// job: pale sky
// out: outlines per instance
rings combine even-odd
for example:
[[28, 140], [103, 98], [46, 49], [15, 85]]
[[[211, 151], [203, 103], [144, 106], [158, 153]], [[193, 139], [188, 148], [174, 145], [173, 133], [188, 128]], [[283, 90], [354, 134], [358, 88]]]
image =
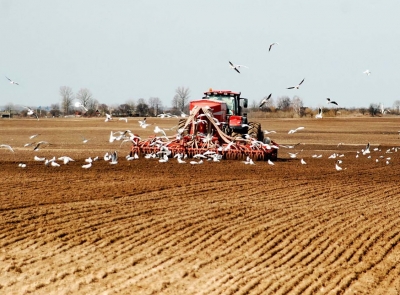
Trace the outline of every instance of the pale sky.
[[[242, 91], [242, 96], [258, 102], [271, 92], [274, 100], [280, 96], [299, 96], [307, 107], [327, 106], [325, 98], [329, 97], [344, 107], [367, 107], [372, 103], [381, 103], [390, 108], [395, 100], [400, 100], [398, 67], [400, 63], [400, 0], [308, 0], [304, 1], [282, 0], [205, 0], [199, 1], [177, 0], [119, 0], [113, 1], [95, 0], [0, 0], [0, 34], [1, 38], [0, 79], [0, 105], [11, 103], [36, 107], [60, 102], [59, 86], [70, 86], [76, 94], [81, 88], [88, 88], [98, 101], [109, 105], [120, 104], [132, 99], [159, 97], [165, 106], [170, 106], [177, 87], [190, 88], [191, 100], [200, 99], [209, 88]], [[239, 74], [229, 68], [228, 61], [248, 66]], [[296, 85], [304, 78], [304, 82], [298, 90], [289, 90], [285, 88]], [[19, 86], [9, 84], [6, 76], [18, 82]], [[273, 42], [279, 43], [268, 53], [268, 46]], [[372, 72], [369, 77], [363, 73], [367, 68]]]

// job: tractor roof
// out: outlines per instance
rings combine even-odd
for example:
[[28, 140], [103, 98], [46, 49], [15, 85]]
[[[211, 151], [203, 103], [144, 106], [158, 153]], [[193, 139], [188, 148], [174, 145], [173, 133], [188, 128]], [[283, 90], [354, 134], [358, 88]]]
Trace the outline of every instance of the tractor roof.
[[210, 89], [207, 91], [203, 93], [206, 95], [211, 95], [215, 94], [231, 96], [240, 96], [241, 93], [240, 92], [236, 92], [229, 90], [218, 90]]

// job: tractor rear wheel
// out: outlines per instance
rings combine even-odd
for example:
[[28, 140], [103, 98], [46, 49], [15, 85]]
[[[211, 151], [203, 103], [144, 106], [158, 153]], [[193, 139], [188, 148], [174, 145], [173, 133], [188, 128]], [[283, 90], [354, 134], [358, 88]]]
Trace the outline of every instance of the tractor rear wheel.
[[261, 124], [257, 122], [252, 122], [248, 123], [249, 127], [248, 130], [248, 134], [253, 138], [259, 141], [263, 141], [264, 135], [261, 129]]

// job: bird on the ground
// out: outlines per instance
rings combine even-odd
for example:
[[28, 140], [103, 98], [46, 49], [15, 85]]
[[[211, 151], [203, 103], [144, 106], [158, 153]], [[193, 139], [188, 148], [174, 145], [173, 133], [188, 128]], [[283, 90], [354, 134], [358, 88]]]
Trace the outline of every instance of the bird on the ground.
[[51, 161], [51, 166], [55, 167], [59, 167], [61, 165], [55, 162], [56, 161]]
[[290, 130], [289, 130], [288, 134], [292, 134], [300, 130], [304, 129], [304, 127], [298, 127], [298, 128]]
[[20, 163], [19, 162], [18, 167], [25, 168], [26, 166], [26, 164], [24, 163]]
[[259, 108], [260, 108], [264, 105], [265, 105], [267, 101], [271, 98], [272, 93], [270, 94], [269, 95], [269, 96], [264, 98], [260, 103]]
[[287, 89], [299, 89], [300, 85], [304, 82], [305, 78], [297, 85], [292, 87], [288, 87]]
[[83, 141], [82, 139], [82, 141], [83, 143], [87, 143], [89, 139], [86, 139], [86, 138], [82, 136]]
[[319, 108], [318, 113], [315, 117], [317, 119], [321, 119], [322, 117], [322, 108]]
[[194, 165], [199, 164], [203, 164], [203, 160], [199, 160], [201, 161], [196, 162], [198, 161], [190, 161], [190, 164]]
[[4, 148], [10, 150], [11, 152], [15, 152], [14, 151], [10, 145], [2, 144], [0, 144], [0, 148]]
[[371, 71], [367, 69], [367, 71], [366, 69], [363, 73], [367, 75], [368, 77], [371, 73]]
[[92, 167], [92, 163], [90, 163], [82, 165], [82, 168], [87, 169]]
[[271, 51], [271, 48], [275, 45], [279, 45], [279, 43], [278, 42], [274, 42], [270, 44], [269, 47], [269, 51]]
[[341, 171], [342, 169], [343, 168], [339, 166], [338, 163], [340, 163], [339, 160], [338, 160], [335, 165], [335, 167], [337, 171]]
[[67, 156], [61, 156], [63, 157], [59, 157], [58, 160], [63, 161], [64, 164], [68, 164], [70, 161], [74, 161], [73, 159]]
[[337, 105], [339, 104], [335, 101], [333, 101], [329, 98], [326, 99], [328, 104], [333, 104]]
[[307, 164], [303, 158], [301, 158], [301, 162], [300, 160], [301, 164], [305, 165], [306, 164]]
[[236, 72], [240, 73], [239, 68], [243, 67], [248, 68], [247, 66], [241, 65], [236, 65], [234, 64], [230, 61], [229, 60], [230, 68], [235, 70]]
[[6, 76], [6, 77], [10, 82], [10, 84], [18, 85], [20, 84], [12, 80]]
[[370, 152], [370, 144], [368, 141], [368, 144], [367, 144], [365, 149], [362, 150], [363, 155], [371, 153]]
[[118, 158], [117, 151], [114, 151], [111, 155], [111, 159], [110, 164], [117, 164], [118, 162]]
[[269, 165], [275, 165], [269, 158], [268, 161], [267, 161]]

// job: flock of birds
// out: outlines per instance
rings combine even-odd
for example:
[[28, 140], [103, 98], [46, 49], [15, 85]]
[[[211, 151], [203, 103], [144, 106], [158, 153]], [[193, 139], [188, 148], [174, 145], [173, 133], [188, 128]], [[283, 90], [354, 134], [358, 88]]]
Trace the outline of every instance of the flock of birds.
[[[234, 70], [238, 73], [240, 74], [240, 73], [239, 69], [243, 67], [248, 68], [247, 66], [243, 65], [235, 64], [230, 61], [229, 62], [229, 67]], [[268, 101], [271, 98], [272, 94], [272, 92], [269, 96], [263, 99], [262, 100], [259, 105], [259, 108], [262, 108]], [[306, 78], [303, 78], [300, 83], [294, 86], [288, 87], [285, 89], [299, 89], [300, 87], [303, 83], [305, 79]], [[330, 98], [326, 98], [328, 104], [333, 104], [337, 106], [339, 105], [336, 101], [332, 101]], [[268, 51], [270, 52], [273, 46], [278, 45], [280, 44], [278, 42], [274, 42], [269, 45], [269, 47]], [[322, 110], [323, 109], [319, 108], [318, 116], [315, 118], [322, 118]], [[371, 73], [371, 71], [367, 69], [362, 73], [367, 75], [368, 77]]]
[[[203, 153], [196, 154], [189, 160], [187, 154], [175, 154], [174, 157], [168, 147], [170, 140], [166, 133], [169, 130], [174, 130], [177, 126], [167, 129], [161, 128], [155, 125], [154, 130], [155, 135], [150, 146], [157, 146], [157, 152], [145, 154], [143, 159], [154, 159], [161, 163], [166, 163], [175, 159], [178, 164], [183, 164], [188, 163], [192, 165], [200, 165], [206, 162], [219, 162], [223, 159], [222, 152], [229, 150], [233, 142], [224, 146], [220, 146], [217, 151], [213, 151], [209, 150]], [[378, 147], [372, 149], [369, 142], [365, 147], [355, 153], [355, 158], [364, 157], [376, 163], [383, 162], [388, 166], [391, 162], [391, 158], [389, 154], [398, 152], [398, 148], [394, 147], [383, 151]], [[123, 131], [111, 131], [109, 137], [109, 143], [113, 143], [117, 141], [121, 141], [120, 147], [127, 142], [134, 144], [142, 139], [129, 130]], [[43, 162], [45, 166], [60, 167], [61, 164], [66, 165], [76, 161], [68, 156], [64, 156], [48, 158], [35, 155], [32, 159], [37, 162]], [[279, 144], [278, 146], [261, 142], [249, 137], [252, 146], [256, 148], [261, 146], [268, 145], [268, 148], [281, 149], [294, 149], [303, 144], [299, 143], [290, 145]], [[336, 152], [325, 157], [329, 159], [334, 159], [334, 168], [338, 171], [347, 170], [342, 165], [345, 154]], [[51, 145], [48, 141], [40, 140], [42, 141], [35, 141], [24, 144], [24, 147], [32, 147], [34, 152]], [[105, 153], [102, 159], [112, 165], [118, 164], [118, 155], [117, 150]], [[306, 158], [302, 157], [303, 149], [298, 151], [288, 152], [288, 157], [292, 159], [300, 159], [300, 165], [307, 165]], [[89, 169], [93, 166], [95, 162], [100, 160], [100, 156], [86, 158], [81, 166], [84, 169]], [[139, 127], [144, 128], [153, 125], [147, 122], [147, 118], [143, 118], [142, 120], [138, 120]], [[126, 161], [136, 160], [140, 158], [138, 154], [134, 153], [133, 155], [129, 154], [124, 157]], [[0, 144], [0, 148], [8, 150], [13, 153], [15, 152], [11, 146], [6, 144]], [[301, 126], [290, 130], [289, 129], [288, 134], [293, 134], [306, 128]], [[248, 157], [243, 163], [246, 165], [256, 165], [252, 158]], [[315, 154], [311, 157], [317, 159], [323, 158], [323, 154]], [[275, 130], [264, 130], [264, 134], [278, 133]], [[32, 134], [28, 139], [33, 140], [42, 134]], [[19, 163], [18, 167], [23, 168], [27, 167], [27, 163]], [[268, 159], [267, 163], [273, 167], [277, 164]], [[88, 143], [89, 139], [82, 137], [82, 144]], [[338, 150], [343, 143], [339, 143], [337, 147]], [[179, 130], [176, 136], [179, 137]], [[203, 140], [208, 140], [205, 136]]]

